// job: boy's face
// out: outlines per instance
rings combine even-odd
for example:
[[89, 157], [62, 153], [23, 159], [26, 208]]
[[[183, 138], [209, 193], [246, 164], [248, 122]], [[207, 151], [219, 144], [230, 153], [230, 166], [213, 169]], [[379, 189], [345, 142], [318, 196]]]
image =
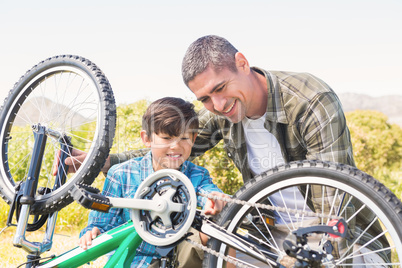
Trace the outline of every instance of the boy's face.
[[182, 136], [178, 137], [173, 137], [163, 133], [156, 134], [154, 132], [150, 138], [143, 129], [141, 132], [141, 136], [144, 143], [147, 147], [151, 148], [153, 164], [154, 171], [167, 168], [174, 169], [178, 170], [183, 163], [187, 160], [190, 155], [191, 151], [196, 135], [196, 134], [189, 131], [185, 132]]

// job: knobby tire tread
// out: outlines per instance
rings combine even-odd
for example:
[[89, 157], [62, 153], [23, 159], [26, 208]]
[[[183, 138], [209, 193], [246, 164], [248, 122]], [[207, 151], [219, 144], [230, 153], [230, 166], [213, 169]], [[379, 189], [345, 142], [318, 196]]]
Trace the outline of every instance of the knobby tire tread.
[[[0, 109], [0, 123], [5, 124], [3, 121], [6, 113], [19, 93], [28, 82], [37, 75], [46, 70], [53, 67], [59, 67], [64, 65], [75, 66], [86, 72], [97, 84], [100, 95], [100, 100], [104, 103], [101, 105], [103, 118], [101, 118], [102, 126], [102, 133], [98, 141], [97, 148], [90, 165], [77, 179], [74, 183], [82, 182], [89, 185], [93, 183], [94, 180], [99, 173], [105, 162], [109, 154], [109, 150], [112, 145], [115, 132], [116, 118], [116, 107], [113, 92], [109, 82], [105, 75], [96, 65], [86, 58], [74, 55], [60, 55], [46, 59], [35, 65], [23, 75], [9, 92]], [[31, 207], [31, 214], [48, 214], [59, 210], [71, 203], [73, 200], [69, 192], [73, 184], [71, 184], [71, 187], [62, 189], [55, 195], [50, 195], [47, 199], [38, 201]], [[9, 190], [5, 188], [4, 180], [9, 180], [9, 178], [4, 178], [0, 175], [0, 196], [9, 204], [13, 201], [9, 193], [3, 193]]]

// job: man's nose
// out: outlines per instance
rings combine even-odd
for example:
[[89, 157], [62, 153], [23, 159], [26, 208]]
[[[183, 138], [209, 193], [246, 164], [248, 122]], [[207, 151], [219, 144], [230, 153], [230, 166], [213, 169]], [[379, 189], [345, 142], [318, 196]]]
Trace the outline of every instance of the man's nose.
[[213, 105], [214, 105], [214, 110], [219, 111], [217, 112], [222, 112], [224, 110], [226, 102], [226, 99], [222, 97], [218, 96], [213, 96], [215, 97], [211, 97]]

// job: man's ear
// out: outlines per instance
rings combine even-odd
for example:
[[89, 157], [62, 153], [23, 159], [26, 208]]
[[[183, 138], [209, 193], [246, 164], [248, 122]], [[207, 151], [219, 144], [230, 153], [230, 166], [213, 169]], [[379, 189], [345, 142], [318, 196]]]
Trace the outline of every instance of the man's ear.
[[250, 71], [250, 67], [248, 61], [245, 57], [241, 52], [237, 52], [235, 55], [235, 60], [237, 69], [241, 71], [246, 72], [247, 75]]
[[141, 136], [141, 138], [145, 146], [149, 148], [151, 145], [151, 138], [147, 135], [145, 130], [141, 130], [140, 134]]

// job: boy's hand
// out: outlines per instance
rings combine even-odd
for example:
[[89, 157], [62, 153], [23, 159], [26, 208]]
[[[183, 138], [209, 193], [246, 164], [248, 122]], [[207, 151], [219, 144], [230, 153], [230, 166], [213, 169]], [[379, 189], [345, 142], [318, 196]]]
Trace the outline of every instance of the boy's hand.
[[[208, 199], [204, 207], [204, 211], [205, 215], [215, 215], [221, 212], [223, 208], [226, 204], [226, 202], [221, 200], [216, 200]], [[226, 198], [228, 198], [228, 196], [226, 194], [218, 192], [211, 192], [210, 195]]]
[[88, 245], [89, 246], [92, 245], [92, 240], [96, 238], [97, 236], [101, 234], [100, 230], [96, 227], [95, 227], [91, 230], [86, 232], [80, 239], [78, 243], [78, 244], [82, 249], [86, 250]]

